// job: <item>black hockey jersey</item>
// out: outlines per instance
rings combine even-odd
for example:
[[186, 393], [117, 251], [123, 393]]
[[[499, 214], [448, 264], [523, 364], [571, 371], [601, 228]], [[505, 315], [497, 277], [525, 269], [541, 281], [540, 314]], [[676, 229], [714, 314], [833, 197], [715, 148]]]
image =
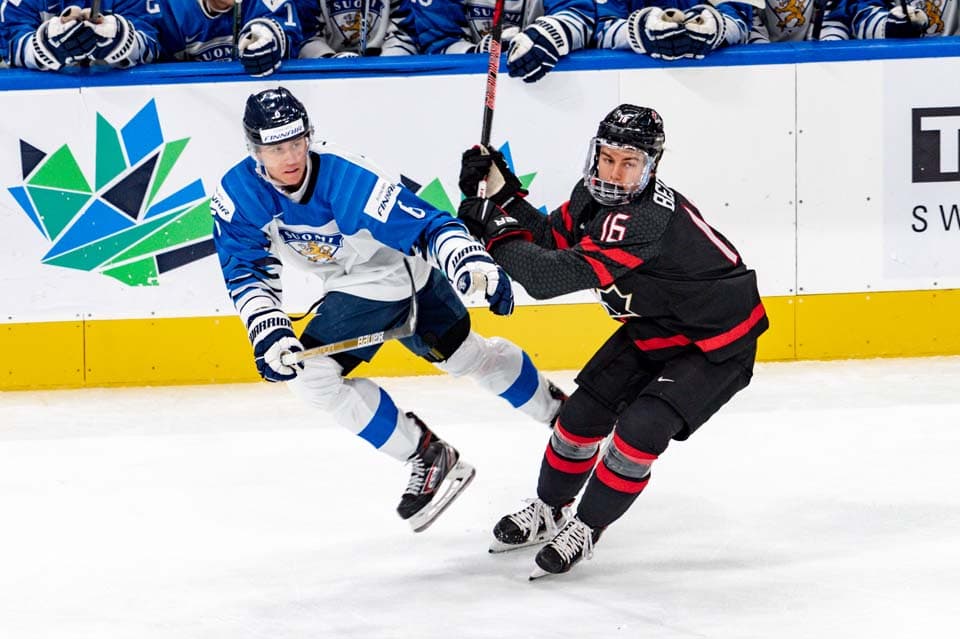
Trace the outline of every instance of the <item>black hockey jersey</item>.
[[755, 272], [744, 265], [735, 247], [722, 235], [707, 224], [695, 206], [683, 196], [656, 179], [633, 202], [618, 206], [604, 206], [596, 202], [581, 182], [573, 190], [570, 200], [546, 217], [521, 198], [508, 203], [506, 210], [532, 231], [534, 242], [516, 241], [495, 242], [489, 250], [498, 263], [535, 298], [542, 299], [580, 290], [595, 289], [609, 314], [626, 325], [635, 345], [654, 359], [667, 359], [683, 349], [698, 348], [712, 361], [722, 361], [754, 342], [769, 326], [758, 291]]

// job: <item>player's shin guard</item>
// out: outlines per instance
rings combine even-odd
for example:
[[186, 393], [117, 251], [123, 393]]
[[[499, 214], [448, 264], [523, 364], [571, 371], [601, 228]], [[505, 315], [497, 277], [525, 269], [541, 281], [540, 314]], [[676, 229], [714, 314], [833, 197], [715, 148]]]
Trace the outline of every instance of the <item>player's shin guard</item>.
[[502, 338], [484, 338], [471, 331], [453, 354], [444, 361], [435, 363], [438, 368], [457, 377], [466, 375], [474, 379], [479, 385], [502, 398], [516, 408], [538, 421], [552, 424], [565, 397], [564, 393], [541, 374], [526, 353], [515, 344]]
[[641, 450], [627, 444], [616, 434], [588, 483], [577, 512], [578, 517], [594, 530], [601, 530], [622, 516], [629, 508], [647, 485], [650, 479], [650, 468], [658, 456]]
[[573, 434], [563, 426], [562, 420], [558, 419], [545, 452], [541, 467], [538, 485], [538, 495], [547, 504], [554, 506], [566, 504], [573, 500], [591, 473], [597, 460], [599, 447], [603, 436], [582, 436]]

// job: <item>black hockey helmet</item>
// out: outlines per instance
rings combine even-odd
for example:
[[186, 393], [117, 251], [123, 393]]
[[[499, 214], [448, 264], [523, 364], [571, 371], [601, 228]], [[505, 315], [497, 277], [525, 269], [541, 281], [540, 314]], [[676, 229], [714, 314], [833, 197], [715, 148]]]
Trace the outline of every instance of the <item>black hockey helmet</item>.
[[[604, 205], [611, 206], [624, 204], [636, 197], [645, 189], [654, 173], [662, 153], [665, 138], [662, 119], [654, 109], [628, 104], [621, 104], [603, 118], [599, 125], [596, 136], [591, 139], [583, 174], [584, 184], [595, 200]], [[601, 178], [598, 169], [603, 147], [627, 152], [636, 158], [638, 172], [634, 174], [628, 182], [606, 180]]]
[[600, 123], [596, 137], [600, 140], [605, 140], [623, 146], [631, 146], [645, 151], [658, 160], [662, 152], [665, 139], [663, 121], [659, 114], [654, 109], [627, 104], [621, 104], [607, 115]]
[[246, 137], [249, 143], [256, 146], [276, 144], [305, 135], [309, 136], [312, 132], [307, 112], [303, 104], [284, 87], [279, 87], [250, 95], [247, 100], [243, 120]]

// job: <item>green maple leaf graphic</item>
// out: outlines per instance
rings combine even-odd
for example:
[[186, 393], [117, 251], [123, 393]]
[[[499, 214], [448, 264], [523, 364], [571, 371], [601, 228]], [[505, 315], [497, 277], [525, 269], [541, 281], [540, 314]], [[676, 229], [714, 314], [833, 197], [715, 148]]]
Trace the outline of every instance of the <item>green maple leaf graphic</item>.
[[99, 113], [96, 124], [95, 173], [92, 187], [77, 162], [73, 151], [65, 144], [49, 155], [21, 139], [20, 150], [23, 184], [7, 189], [32, 222], [52, 245], [42, 259], [43, 264], [100, 273], [131, 286], [158, 286], [161, 274], [214, 253], [208, 198], [199, 179], [157, 202], [157, 197], [190, 139], [164, 141], [155, 102], [151, 100], [119, 130]]

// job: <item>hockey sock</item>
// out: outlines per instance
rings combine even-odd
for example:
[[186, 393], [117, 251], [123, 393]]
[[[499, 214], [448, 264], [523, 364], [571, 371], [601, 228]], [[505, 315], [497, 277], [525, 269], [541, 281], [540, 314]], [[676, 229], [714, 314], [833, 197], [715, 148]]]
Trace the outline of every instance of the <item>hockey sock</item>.
[[577, 494], [593, 470], [598, 456], [599, 445], [604, 436], [584, 436], [576, 435], [567, 430], [558, 418], [545, 452], [541, 467], [538, 485], [538, 496], [548, 505], [557, 506], [569, 503]]
[[649, 482], [651, 466], [658, 456], [641, 450], [627, 444], [616, 434], [590, 480], [578, 507], [577, 516], [593, 529], [602, 529], [623, 515], [633, 503]]

